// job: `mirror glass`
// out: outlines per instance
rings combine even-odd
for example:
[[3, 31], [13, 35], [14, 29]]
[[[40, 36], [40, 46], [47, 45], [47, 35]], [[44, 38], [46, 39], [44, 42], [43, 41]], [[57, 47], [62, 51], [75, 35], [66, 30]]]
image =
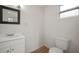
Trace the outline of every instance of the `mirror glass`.
[[6, 22], [18, 22], [17, 17], [18, 19], [17, 15], [18, 17], [18, 13], [16, 11], [6, 10], [8, 9], [3, 9], [3, 21]]

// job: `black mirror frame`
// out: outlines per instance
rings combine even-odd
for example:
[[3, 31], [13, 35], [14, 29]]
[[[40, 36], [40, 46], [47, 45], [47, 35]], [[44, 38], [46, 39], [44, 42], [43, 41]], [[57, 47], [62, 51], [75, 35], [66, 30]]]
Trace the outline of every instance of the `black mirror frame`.
[[[0, 24], [20, 24], [20, 10], [19, 10], [12, 8], [1, 5], [0, 6]], [[18, 22], [8, 22], [2, 21], [3, 19], [3, 10], [1, 9], [5, 9], [18, 12], [18, 19], [17, 17]]]

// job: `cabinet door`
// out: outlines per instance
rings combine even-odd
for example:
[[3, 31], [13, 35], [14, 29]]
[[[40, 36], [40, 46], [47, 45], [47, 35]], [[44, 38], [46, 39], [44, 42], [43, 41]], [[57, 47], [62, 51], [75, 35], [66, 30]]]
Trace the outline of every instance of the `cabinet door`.
[[10, 53], [11, 52], [10, 49], [10, 42], [2, 42], [4, 43], [0, 43], [0, 53]]
[[16, 39], [18, 40], [14, 40], [10, 42], [11, 44], [11, 53], [24, 53], [25, 51], [25, 43], [24, 39]]

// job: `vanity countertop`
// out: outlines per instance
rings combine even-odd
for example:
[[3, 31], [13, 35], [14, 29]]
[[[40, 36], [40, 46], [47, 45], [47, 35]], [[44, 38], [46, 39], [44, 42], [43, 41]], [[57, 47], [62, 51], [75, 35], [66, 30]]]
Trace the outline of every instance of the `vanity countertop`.
[[8, 36], [0, 35], [0, 42], [5, 42], [6, 41], [19, 39], [26, 38], [22, 35], [20, 35]]

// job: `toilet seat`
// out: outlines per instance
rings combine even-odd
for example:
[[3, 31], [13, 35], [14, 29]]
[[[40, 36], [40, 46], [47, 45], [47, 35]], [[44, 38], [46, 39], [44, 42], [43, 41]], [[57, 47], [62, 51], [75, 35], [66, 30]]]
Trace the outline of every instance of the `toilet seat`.
[[63, 53], [63, 50], [55, 47], [49, 49], [49, 53]]

